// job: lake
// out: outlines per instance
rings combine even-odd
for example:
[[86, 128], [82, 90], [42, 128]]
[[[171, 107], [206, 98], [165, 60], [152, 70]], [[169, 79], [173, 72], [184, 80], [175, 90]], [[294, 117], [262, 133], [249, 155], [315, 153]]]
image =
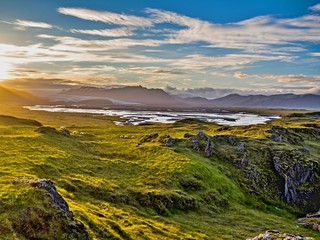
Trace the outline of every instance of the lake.
[[101, 109], [96, 109], [74, 108], [58, 106], [42, 106], [39, 105], [35, 106], [26, 106], [27, 109], [31, 110], [53, 112], [81, 113], [110, 116], [117, 116], [124, 121], [115, 121], [115, 124], [120, 125], [126, 124], [131, 125], [137, 125], [145, 123], [174, 123], [175, 121], [187, 118], [192, 118], [201, 120], [207, 122], [213, 122], [221, 125], [232, 126], [243, 126], [257, 124], [263, 124], [270, 120], [277, 119], [281, 118], [279, 116], [269, 115], [264, 115], [241, 112], [233, 112], [221, 111], [211, 112], [203, 110], [204, 111], [186, 111], [182, 111], [166, 110], [162, 111], [144, 110], [123, 110]]

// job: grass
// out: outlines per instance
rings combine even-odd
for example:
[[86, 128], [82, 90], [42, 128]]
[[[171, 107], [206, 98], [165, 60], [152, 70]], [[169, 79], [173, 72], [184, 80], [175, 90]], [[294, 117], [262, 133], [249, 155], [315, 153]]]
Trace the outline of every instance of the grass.
[[[298, 127], [306, 123], [319, 123], [318, 119], [296, 117], [287, 121], [277, 120], [265, 125], [242, 127], [227, 127], [196, 121], [182, 121], [172, 124], [155, 124], [140, 126], [115, 126], [112, 121], [116, 118], [81, 114], [35, 112], [17, 107], [0, 106], [0, 192], [1, 196], [0, 207], [0, 234], [4, 239], [23, 238], [17, 227], [24, 210], [31, 207], [36, 210], [29, 212], [31, 224], [26, 226], [28, 231], [32, 231], [34, 222], [40, 224], [41, 220], [37, 215], [47, 215], [54, 219], [54, 213], [46, 208], [48, 201], [42, 193], [35, 194], [34, 189], [27, 184], [13, 185], [13, 179], [49, 179], [54, 182], [58, 190], [68, 203], [76, 218], [84, 223], [93, 239], [243, 239], [274, 228], [285, 232], [298, 233], [320, 239], [320, 235], [310, 230], [298, 227], [295, 223], [296, 217], [288, 207], [274, 204], [267, 204], [244, 188], [247, 183], [242, 171], [234, 166], [231, 161], [217, 157], [207, 158], [189, 149], [185, 140], [171, 148], [162, 146], [159, 140], [161, 136], [168, 134], [175, 138], [183, 138], [184, 133], [188, 132], [194, 134], [199, 130], [211, 135], [234, 134], [243, 140], [252, 154], [250, 158], [253, 163], [259, 164], [259, 158], [255, 157], [261, 146], [257, 142], [272, 144], [280, 148], [290, 147], [286, 143], [278, 145], [265, 138], [269, 135], [264, 132], [272, 125], [279, 125], [289, 127]], [[58, 129], [63, 126], [77, 133], [67, 136], [51, 130], [41, 134], [34, 131], [41, 125]], [[313, 154], [319, 155], [319, 144], [308, 138], [306, 142]], [[221, 142], [221, 154], [233, 155], [234, 148]], [[160, 137], [138, 145], [143, 136], [157, 132]], [[51, 231], [45, 231], [40, 229], [39, 238], [54, 239]], [[51, 229], [60, 228], [51, 221]], [[124, 134], [129, 138], [119, 138]]]

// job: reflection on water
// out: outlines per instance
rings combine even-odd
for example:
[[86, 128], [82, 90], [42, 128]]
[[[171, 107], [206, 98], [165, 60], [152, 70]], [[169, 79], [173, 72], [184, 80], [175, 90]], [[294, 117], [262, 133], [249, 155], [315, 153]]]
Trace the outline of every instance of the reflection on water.
[[150, 123], [154, 122], [165, 123], [172, 123], [178, 120], [188, 118], [193, 118], [208, 122], [214, 122], [221, 125], [234, 126], [243, 126], [248, 125], [265, 123], [266, 121], [279, 118], [278, 116], [266, 115], [260, 115], [248, 113], [238, 112], [237, 113], [231, 112], [217, 112], [213, 113], [202, 111], [168, 111], [134, 110], [119, 110], [97, 109], [91, 109], [71, 108], [55, 106], [28, 106], [27, 109], [34, 110], [39, 110], [51, 112], [85, 113], [94, 114], [104, 115], [109, 116], [118, 116], [124, 121], [116, 121], [115, 124], [119, 125], [123, 124], [127, 124], [138, 125], [142, 123]]

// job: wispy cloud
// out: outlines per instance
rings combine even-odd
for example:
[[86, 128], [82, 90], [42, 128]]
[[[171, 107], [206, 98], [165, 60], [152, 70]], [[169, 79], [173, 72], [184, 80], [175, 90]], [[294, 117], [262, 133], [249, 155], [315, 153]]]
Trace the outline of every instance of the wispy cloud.
[[122, 14], [115, 13], [106, 11], [99, 11], [81, 8], [58, 8], [58, 12], [62, 14], [71, 16], [86, 20], [101, 22], [103, 22], [109, 24], [117, 25], [130, 26], [135, 26], [144, 27], [153, 25], [152, 20], [148, 18], [140, 17], [132, 15]]
[[270, 74], [264, 76], [267, 78], [276, 80], [281, 83], [296, 83], [312, 85], [320, 85], [320, 76], [310, 76], [302, 74], [294, 75], [296, 74], [281, 75], [276, 75]]
[[231, 67], [245, 65], [250, 64], [261, 61], [283, 61], [290, 62], [295, 58], [292, 56], [280, 56], [282, 55], [276, 56], [270, 55], [248, 54], [227, 54], [223, 56], [213, 57], [196, 54], [194, 55], [189, 55], [184, 58], [175, 60], [170, 64], [173, 66], [179, 67], [182, 69], [201, 69], [212, 68], [212, 67], [216, 68]]
[[176, 71], [168, 69], [162, 69], [158, 67], [137, 67], [135, 68], [129, 68], [125, 70], [127, 71], [134, 72], [144, 74], [157, 74], [174, 75], [182, 75], [187, 73], [180, 71]]
[[134, 35], [133, 30], [133, 28], [123, 27], [121, 28], [110, 29], [96, 30], [87, 30], [75, 29], [71, 29], [70, 32], [74, 33], [78, 33], [92, 35], [108, 37], [128, 37]]
[[185, 44], [195, 42], [207, 42], [209, 47], [219, 48], [242, 49], [248, 52], [264, 51], [267, 52], [271, 49], [278, 47], [282, 47], [286, 44], [295, 44], [300, 41], [313, 42], [320, 42], [320, 30], [318, 26], [320, 25], [320, 16], [314, 15], [308, 15], [296, 18], [288, 19], [278, 19], [271, 16], [260, 16], [234, 23], [224, 24], [216, 24], [201, 20], [177, 14], [177, 13], [155, 9], [147, 9], [147, 13], [151, 15], [151, 17], [155, 23], [169, 23], [181, 26], [186, 28], [169, 34], [168, 43]]
[[22, 27], [26, 28], [28, 27], [41, 28], [45, 28], [49, 29], [53, 28], [53, 25], [46, 23], [42, 22], [38, 22], [25, 20], [17, 19], [16, 21], [12, 23], [12, 24]]
[[58, 36], [41, 34], [37, 37], [48, 39], [52, 39], [60, 44], [53, 45], [50, 49], [67, 51], [82, 51], [80, 52], [92, 50], [103, 51], [118, 49], [126, 49], [129, 47], [137, 46], [141, 46], [150, 47], [159, 46], [162, 42], [158, 40], [142, 39], [120, 38], [109, 40], [86, 40], [79, 38], [72, 37], [66, 36]]
[[320, 4], [317, 4], [311, 7], [310, 6], [310, 10], [315, 11], [320, 11]]

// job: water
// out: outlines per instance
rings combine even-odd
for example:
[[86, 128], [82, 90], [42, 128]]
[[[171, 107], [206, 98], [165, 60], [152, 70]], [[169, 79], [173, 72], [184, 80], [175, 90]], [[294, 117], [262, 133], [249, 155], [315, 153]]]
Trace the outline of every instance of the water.
[[219, 112], [211, 113], [203, 111], [171, 111], [167, 110], [163, 111], [139, 110], [122, 110], [100, 109], [70, 108], [58, 106], [42, 106], [38, 105], [36, 106], [32, 106], [24, 107], [30, 110], [53, 112], [80, 113], [86, 113], [99, 115], [112, 116], [117, 116], [124, 120], [122, 121], [115, 121], [115, 124], [120, 125], [125, 124], [138, 125], [144, 123], [174, 123], [175, 121], [187, 118], [192, 118], [201, 120], [207, 122], [213, 122], [221, 125], [232, 126], [243, 126], [257, 124], [263, 124], [270, 120], [280, 118], [279, 116], [267, 115], [261, 115], [249, 113], [239, 112]]

